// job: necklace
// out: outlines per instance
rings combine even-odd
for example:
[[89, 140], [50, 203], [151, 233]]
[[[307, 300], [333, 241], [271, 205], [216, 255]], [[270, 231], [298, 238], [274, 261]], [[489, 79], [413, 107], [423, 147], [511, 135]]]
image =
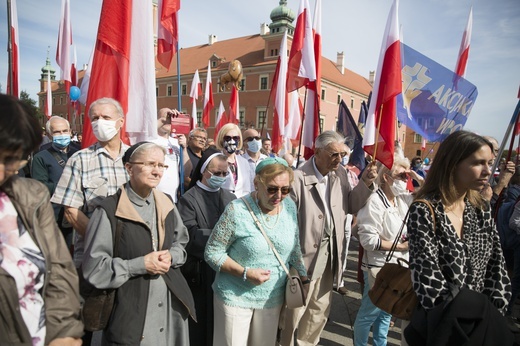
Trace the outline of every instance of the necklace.
[[463, 221], [463, 214], [460, 216], [456, 214], [452, 210], [448, 210], [448, 213], [450, 213], [454, 216], [462, 223]]
[[279, 208], [279, 204], [277, 207], [277, 211], [274, 223], [270, 222], [273, 218], [268, 214], [264, 214], [260, 205], [259, 201], [255, 197], [255, 201], [260, 211], [260, 217], [262, 222], [267, 229], [271, 229], [275, 228], [279, 220], [280, 211]]

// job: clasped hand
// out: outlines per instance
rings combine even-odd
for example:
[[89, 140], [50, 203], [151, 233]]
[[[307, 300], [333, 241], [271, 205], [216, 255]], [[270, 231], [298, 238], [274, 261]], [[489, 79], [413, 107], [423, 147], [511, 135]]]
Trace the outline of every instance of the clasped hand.
[[144, 256], [145, 267], [148, 273], [154, 275], [161, 275], [167, 273], [171, 265], [172, 261], [171, 255], [169, 250], [163, 250], [161, 251], [155, 251], [148, 254]]
[[255, 285], [260, 285], [269, 280], [270, 278], [270, 270], [268, 270], [257, 268], [249, 268], [247, 272], [247, 279], [252, 283]]

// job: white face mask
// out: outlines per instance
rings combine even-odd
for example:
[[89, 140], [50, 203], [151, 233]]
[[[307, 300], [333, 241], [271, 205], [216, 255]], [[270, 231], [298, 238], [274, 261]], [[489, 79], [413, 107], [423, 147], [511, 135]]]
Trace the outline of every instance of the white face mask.
[[349, 155], [347, 155], [343, 157], [341, 163], [344, 166], [348, 164], [349, 160]]
[[260, 149], [262, 144], [261, 140], [252, 140], [248, 142], [247, 141], [248, 149], [249, 151], [253, 153], [257, 153]]
[[407, 183], [401, 180], [394, 180], [394, 184], [389, 186], [394, 196], [400, 196], [398, 195], [408, 194], [407, 185]]
[[92, 127], [93, 133], [98, 140], [98, 141], [105, 142], [110, 140], [118, 134], [119, 129], [116, 128], [116, 124], [117, 120], [112, 121], [103, 119], [99, 119], [92, 123]]

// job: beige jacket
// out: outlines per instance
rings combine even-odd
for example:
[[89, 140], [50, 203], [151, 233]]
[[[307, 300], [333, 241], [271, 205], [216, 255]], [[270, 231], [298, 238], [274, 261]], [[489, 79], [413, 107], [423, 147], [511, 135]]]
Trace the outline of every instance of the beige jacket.
[[[2, 185], [2, 190], [8, 195], [24, 225], [42, 252], [45, 259], [46, 270], [42, 296], [44, 300], [46, 317], [46, 344], [56, 338], [68, 337], [79, 338], [83, 335], [83, 324], [80, 319], [79, 283], [76, 271], [62, 235], [56, 223], [47, 187], [35, 180], [21, 178], [14, 176]], [[31, 338], [20, 312], [15, 281], [6, 271], [0, 268], [0, 331], [0, 345], [32, 345]]]
[[[294, 172], [293, 190], [291, 196], [297, 206], [299, 223], [301, 248], [304, 261], [309, 277], [312, 277], [325, 227], [325, 207], [320, 196], [318, 181], [314, 169], [313, 158], [311, 158], [299, 169]], [[341, 166], [335, 171], [330, 173], [331, 192], [330, 197], [330, 210], [335, 232], [334, 242], [336, 253], [334, 267], [336, 271], [336, 280], [338, 284], [342, 277], [342, 264], [344, 259], [343, 248], [344, 231], [347, 214], [355, 214], [366, 202], [372, 191], [361, 181], [353, 190], [348, 181], [347, 171]]]

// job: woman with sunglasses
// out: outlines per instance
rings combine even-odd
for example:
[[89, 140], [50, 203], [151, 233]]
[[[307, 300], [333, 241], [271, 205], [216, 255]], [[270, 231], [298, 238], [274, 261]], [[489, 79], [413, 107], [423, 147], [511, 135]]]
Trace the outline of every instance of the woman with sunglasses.
[[221, 128], [217, 135], [217, 139], [216, 144], [218, 149], [226, 156], [228, 164], [228, 175], [225, 184], [221, 187], [235, 194], [236, 197], [239, 198], [251, 192], [251, 175], [249, 163], [248, 163], [247, 159], [236, 153], [242, 148], [243, 141], [240, 129], [236, 124], [228, 123]]
[[178, 206], [183, 223], [187, 227], [190, 239], [186, 247], [187, 259], [181, 270], [187, 280], [191, 291], [193, 295], [198, 318], [196, 323], [190, 319], [189, 323], [190, 345], [209, 346], [213, 345], [213, 292], [211, 286], [215, 278], [215, 271], [204, 262], [204, 250], [211, 231], [223, 213], [225, 208], [236, 196], [227, 190], [221, 188], [229, 174], [226, 156], [216, 149], [207, 149], [202, 155], [194, 171], [190, 185], [190, 189], [180, 198]]
[[[262, 227], [287, 267], [296, 269], [306, 288], [309, 282], [303, 261], [300, 247], [296, 207], [289, 196], [294, 173], [285, 160], [278, 158], [266, 158], [257, 165], [254, 185], [256, 190], [243, 198], [230, 203], [211, 234], [205, 250], [205, 260], [217, 273], [213, 288], [215, 294], [214, 303], [214, 345], [275, 345], [280, 312], [284, 301], [287, 276], [260, 230], [254, 222], [251, 212], [259, 219]], [[250, 213], [247, 204], [252, 208]]]
[[32, 151], [37, 149], [42, 139], [40, 126], [37, 119], [23, 103], [10, 96], [0, 94], [0, 321], [0, 345], [81, 345], [81, 337], [83, 333], [83, 324], [80, 318], [80, 304], [78, 278], [75, 268], [61, 232], [56, 223], [48, 188], [36, 180], [21, 178], [16, 174], [28, 163], [25, 159]]
[[[410, 161], [399, 152], [394, 155], [394, 163], [391, 170], [382, 164], [378, 171], [378, 175], [375, 182], [379, 187], [377, 191], [370, 196], [365, 206], [359, 210], [357, 217], [359, 241], [364, 250], [362, 265], [364, 280], [364, 286], [361, 304], [354, 325], [354, 346], [367, 345], [371, 327], [373, 335], [373, 345], [386, 345], [388, 332], [391, 319], [391, 315], [375, 306], [368, 296], [368, 292], [374, 284], [377, 274], [386, 261], [387, 254], [391, 247], [403, 223], [409, 206], [414, 199], [407, 189], [407, 180], [409, 174], [417, 178], [410, 170]], [[406, 227], [404, 227], [401, 238], [390, 262], [396, 263], [399, 257], [408, 260], [408, 243], [406, 233]]]
[[85, 250], [82, 266], [84, 278], [97, 289], [116, 289], [115, 302], [107, 325], [103, 332], [103, 345], [189, 345], [188, 320], [190, 316], [195, 319], [194, 303], [186, 281], [178, 268], [186, 261], [185, 247], [188, 241], [188, 232], [171, 198], [156, 188], [167, 167], [164, 163], [166, 151], [162, 146], [148, 142], [140, 142], [128, 148], [123, 157], [123, 162], [130, 178], [129, 182], [121, 186], [115, 194], [107, 197], [95, 210], [87, 226]]

